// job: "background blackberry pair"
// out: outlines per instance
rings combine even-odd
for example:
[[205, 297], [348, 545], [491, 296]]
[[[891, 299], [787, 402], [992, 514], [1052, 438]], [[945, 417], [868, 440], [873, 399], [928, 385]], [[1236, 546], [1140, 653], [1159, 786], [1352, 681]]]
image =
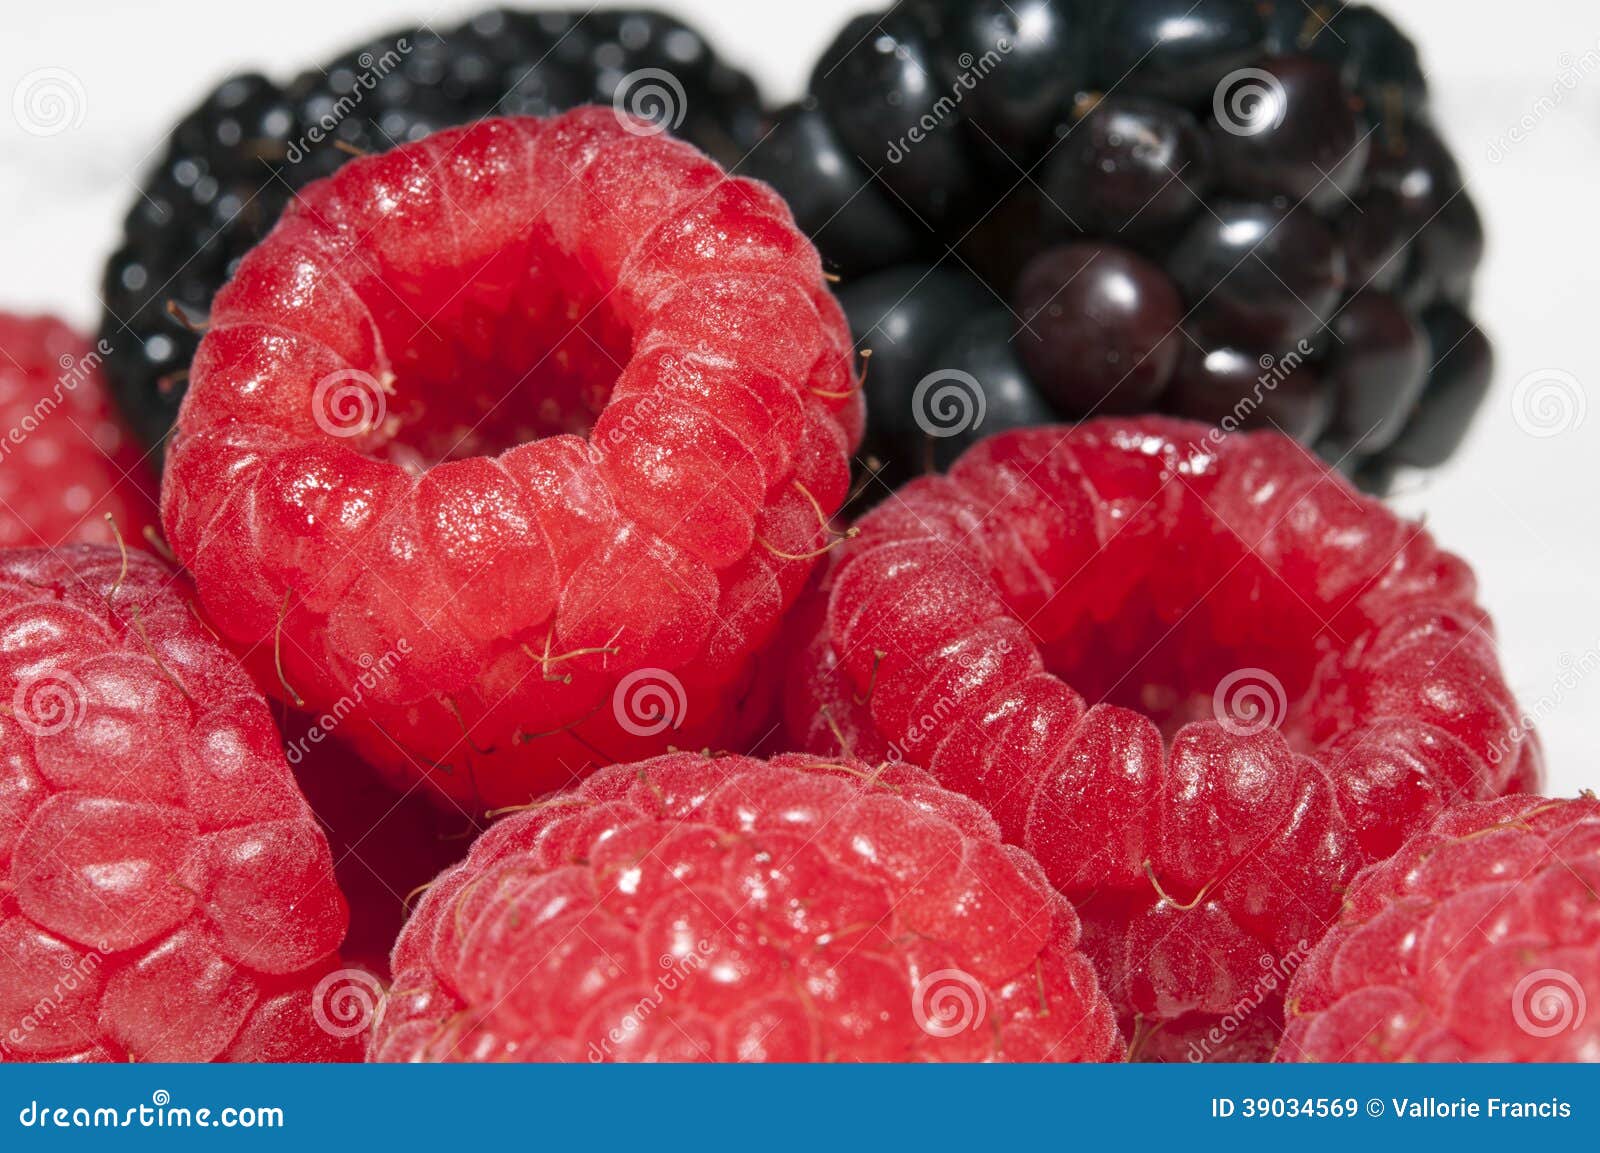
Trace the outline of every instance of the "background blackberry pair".
[[806, 99], [777, 113], [777, 125], [744, 168], [776, 184], [843, 278], [840, 294], [859, 340], [873, 351], [868, 451], [881, 458], [887, 483], [950, 459], [976, 438], [1009, 426], [1149, 410], [1291, 432], [1371, 488], [1385, 488], [1396, 465], [1437, 466], [1456, 449], [1489, 384], [1491, 349], [1466, 312], [1484, 237], [1455, 161], [1428, 121], [1426, 85], [1415, 47], [1384, 15], [1365, 5], [1274, 0], [913, 0], [849, 22], [817, 63]]
[[242, 254], [269, 229], [295, 191], [349, 159], [490, 113], [547, 113], [587, 101], [612, 102], [624, 80], [661, 69], [680, 87], [664, 94], [678, 132], [742, 172], [776, 184], [841, 278], [839, 293], [861, 346], [872, 351], [868, 456], [888, 486], [950, 459], [975, 439], [1003, 428], [1102, 414], [1153, 410], [1292, 433], [1372, 489], [1385, 489], [1397, 467], [1441, 464], [1458, 446], [1490, 383], [1492, 350], [1467, 311], [1484, 237], [1455, 161], [1427, 119], [1425, 82], [1414, 45], [1382, 14], [1368, 6], [1279, 0], [911, 0], [849, 22], [817, 63], [806, 99], [763, 120], [754, 83], [718, 60], [698, 32], [655, 12], [487, 12], [443, 33], [416, 30], [380, 38], [282, 87], [256, 74], [228, 80], [175, 129], [105, 273], [107, 367], [119, 405], [152, 444], [171, 427], [198, 337], [169, 312], [169, 301], [198, 321]]

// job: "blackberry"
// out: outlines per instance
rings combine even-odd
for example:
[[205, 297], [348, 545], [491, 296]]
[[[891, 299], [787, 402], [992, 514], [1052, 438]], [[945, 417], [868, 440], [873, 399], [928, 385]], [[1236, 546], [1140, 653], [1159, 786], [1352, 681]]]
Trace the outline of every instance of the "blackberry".
[[[818, 60], [806, 99], [774, 113], [775, 127], [741, 168], [782, 191], [842, 282], [840, 295], [858, 338], [873, 351], [866, 455], [886, 485], [923, 471], [980, 434], [1037, 422], [1151, 410], [1245, 427], [1282, 427], [1368, 486], [1384, 487], [1400, 468], [1438, 465], [1459, 445], [1487, 386], [1492, 353], [1468, 312], [1484, 231], [1450, 152], [1432, 126], [1416, 47], [1385, 15], [1368, 5], [1292, 0], [907, 0], [885, 13], [855, 18]], [[967, 408], [982, 425], [954, 434], [907, 409], [927, 373], [973, 375], [985, 395]], [[912, 349], [884, 344], [908, 325], [930, 335]]]
[[300, 188], [338, 169], [351, 155], [383, 151], [448, 126], [498, 114], [548, 115], [587, 102], [621, 101], [731, 165], [759, 138], [762, 120], [759, 99], [751, 79], [720, 61], [700, 33], [670, 16], [646, 10], [528, 12], [495, 8], [447, 30], [408, 29], [375, 39], [283, 85], [253, 73], [226, 80], [172, 130], [166, 150], [125, 219], [123, 242], [105, 267], [101, 334], [113, 347], [106, 365], [114, 397], [139, 435], [150, 445], [162, 443], [176, 416], [199, 337], [190, 329], [208, 314], [212, 298], [246, 251], [265, 235]]

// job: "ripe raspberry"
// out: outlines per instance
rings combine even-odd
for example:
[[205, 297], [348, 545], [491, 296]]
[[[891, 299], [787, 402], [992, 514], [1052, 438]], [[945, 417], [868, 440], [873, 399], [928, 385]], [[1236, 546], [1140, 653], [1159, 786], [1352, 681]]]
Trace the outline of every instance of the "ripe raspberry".
[[355, 1042], [314, 996], [336, 972], [347, 910], [333, 877], [327, 845], [293, 783], [264, 700], [235, 660], [215, 643], [160, 563], [143, 553], [75, 545], [58, 551], [12, 550], [0, 555], [0, 957], [0, 1056], [7, 1060], [207, 1061], [352, 1059]]
[[1600, 995], [1600, 802], [1588, 794], [1582, 799], [1550, 801], [1528, 796], [1461, 805], [1441, 813], [1390, 859], [1365, 869], [1349, 892], [1342, 915], [1297, 973], [1289, 987], [1287, 1027], [1277, 1056], [1281, 1060], [1350, 1061], [1600, 1061], [1600, 1014], [1593, 1013], [1588, 999]]
[[[1341, 887], [1362, 863], [1385, 856], [1445, 803], [1531, 788], [1539, 777], [1537, 746], [1520, 728], [1467, 567], [1277, 434], [1225, 434], [1202, 425], [1149, 417], [1002, 433], [969, 450], [945, 477], [919, 479], [865, 519], [822, 585], [827, 605], [796, 612], [822, 626], [800, 646], [785, 718], [792, 745], [823, 753], [841, 745], [865, 760], [904, 756], [926, 764], [942, 785], [973, 795], [993, 813], [1009, 839], [1031, 851], [1084, 918], [1086, 945], [1125, 1015], [1162, 1024], [1159, 1051], [1266, 1055], [1274, 1031], [1237, 1030], [1239, 1016], [1277, 1021], [1287, 975], [1336, 911]], [[1209, 1032], [1225, 1016], [1236, 1022], [1217, 1040]]]
[[450, 125], [467, 124], [490, 115], [544, 115], [589, 102], [638, 108], [670, 124], [675, 134], [729, 163], [744, 157], [763, 131], [760, 102], [751, 79], [722, 61], [699, 31], [665, 13], [636, 9], [556, 8], [541, 3], [536, 11], [491, 8], [452, 26], [439, 21], [408, 29], [391, 29], [306, 68], [285, 85], [254, 73], [231, 76], [163, 134], [163, 151], [129, 203], [121, 244], [106, 263], [101, 332], [113, 342], [107, 370], [115, 398], [138, 434], [158, 450], [175, 420], [198, 337], [167, 311], [171, 301], [196, 318], [208, 315], [215, 294], [303, 187], [363, 153], [381, 152]]
[[676, 754], [602, 770], [580, 787], [495, 825], [426, 895], [395, 950], [395, 982], [375, 1025], [368, 1057], [380, 1060], [1056, 1060], [1119, 1060], [1124, 1050], [1110, 1007], [1078, 946], [1078, 919], [1025, 852], [1000, 843], [998, 828], [974, 802], [941, 789], [919, 768], [826, 764], [795, 754], [771, 760]]
[[60, 321], [48, 316], [26, 317], [0, 313], [0, 547], [52, 547], [68, 543], [114, 543], [115, 535], [105, 519], [108, 513], [124, 536], [134, 541], [157, 518], [155, 487], [146, 465], [109, 405], [99, 371], [102, 355]]
[[567, 784], [589, 765], [733, 741], [752, 653], [768, 638], [832, 535], [825, 521], [844, 499], [861, 410], [848, 333], [813, 250], [769, 188], [724, 173], [692, 148], [606, 109], [586, 108], [553, 119], [490, 119], [350, 164], [305, 192], [217, 298], [168, 459], [162, 514], [172, 546], [194, 574], [202, 599], [229, 638], [279, 662], [289, 697], [342, 717], [338, 733], [403, 780], [421, 777], [463, 806], [503, 806]]

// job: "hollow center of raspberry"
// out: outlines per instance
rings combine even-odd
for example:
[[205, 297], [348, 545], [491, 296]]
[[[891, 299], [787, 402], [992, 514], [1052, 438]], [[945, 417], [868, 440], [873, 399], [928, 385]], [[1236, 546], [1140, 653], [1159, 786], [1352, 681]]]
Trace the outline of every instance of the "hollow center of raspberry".
[[[1239, 734], [1276, 727], [1298, 750], [1309, 752], [1314, 744], [1306, 712], [1315, 668], [1335, 642], [1330, 631], [1287, 591], [1245, 586], [1252, 576], [1238, 573], [1176, 611], [1156, 608], [1153, 601], [1136, 593], [1110, 620], [1089, 623], [1041, 650], [1048, 670], [1073, 687], [1089, 704], [1106, 703], [1133, 709], [1151, 718], [1169, 740], [1183, 724], [1214, 720]], [[1243, 605], [1250, 605], [1248, 619], [1241, 619]]]
[[387, 411], [379, 453], [415, 473], [453, 459], [495, 455], [523, 443], [558, 434], [588, 434], [630, 356], [631, 334], [607, 303], [607, 293], [580, 264], [544, 234], [507, 244], [482, 266], [418, 285], [377, 315], [395, 373], [384, 398]]

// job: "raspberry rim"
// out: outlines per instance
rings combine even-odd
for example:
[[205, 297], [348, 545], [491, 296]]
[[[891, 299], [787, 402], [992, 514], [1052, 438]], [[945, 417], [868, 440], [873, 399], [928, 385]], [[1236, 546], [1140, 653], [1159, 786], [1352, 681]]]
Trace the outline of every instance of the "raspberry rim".
[[[351, 163], [306, 190], [217, 296], [167, 458], [162, 523], [212, 617], [292, 703], [320, 710], [342, 705], [341, 732], [379, 764], [479, 808], [516, 803], [569, 782], [590, 763], [634, 759], [667, 747], [604, 700], [618, 676], [646, 669], [678, 696], [704, 690], [733, 700], [747, 660], [838, 534], [828, 523], [848, 492], [848, 456], [860, 438], [862, 408], [850, 337], [813, 249], [775, 194], [620, 111], [588, 107], [552, 118], [491, 118]], [[727, 740], [718, 707], [698, 703], [667, 730], [678, 744]], [[517, 373], [503, 394], [460, 385], [473, 369], [505, 367]], [[411, 649], [386, 678], [362, 677], [404, 637]], [[475, 423], [470, 405], [495, 401]]]
[[[1470, 569], [1375, 500], [1362, 496], [1286, 436], [1236, 433], [1161, 417], [1002, 432], [967, 451], [944, 476], [920, 478], [862, 520], [795, 621], [793, 664], [810, 688], [788, 700], [785, 725], [792, 742], [817, 754], [918, 760], [945, 786], [975, 797], [1075, 903], [1123, 1018], [1159, 1022], [1178, 1057], [1198, 1016], [1201, 1035], [1245, 995], [1270, 956], [1275, 987], [1254, 1000], [1282, 1003], [1281, 958], [1302, 956], [1336, 912], [1338, 891], [1359, 865], [1393, 852], [1406, 833], [1448, 801], [1537, 790], [1541, 755], [1502, 677]], [[1253, 1038], [1260, 1058], [1272, 1041]]]

